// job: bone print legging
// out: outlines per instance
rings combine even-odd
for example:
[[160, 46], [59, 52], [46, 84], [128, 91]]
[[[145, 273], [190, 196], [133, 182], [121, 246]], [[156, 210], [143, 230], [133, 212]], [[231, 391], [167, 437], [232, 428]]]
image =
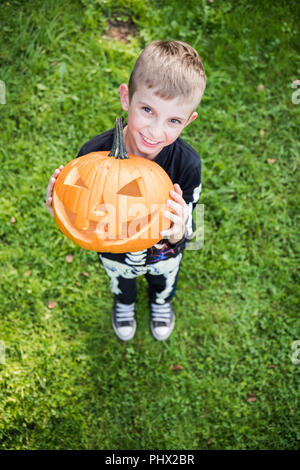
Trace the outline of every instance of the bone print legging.
[[121, 303], [130, 304], [136, 301], [137, 293], [137, 284], [136, 280], [137, 276], [144, 274], [148, 283], [148, 294], [150, 302], [159, 304], [163, 304], [170, 301], [175, 295], [180, 267], [183, 255], [184, 249], [182, 248], [173, 249], [164, 245], [164, 249], [156, 249], [155, 247], [137, 252], [123, 253], [119, 254], [111, 253], [98, 253], [100, 261], [110, 279], [110, 287], [112, 292]]

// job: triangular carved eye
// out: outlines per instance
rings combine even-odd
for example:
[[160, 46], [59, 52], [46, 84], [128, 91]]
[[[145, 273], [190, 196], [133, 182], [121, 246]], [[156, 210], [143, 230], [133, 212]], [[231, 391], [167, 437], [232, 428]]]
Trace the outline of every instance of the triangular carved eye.
[[72, 169], [65, 179], [64, 184], [69, 185], [81, 187], [87, 189], [89, 189], [85, 182], [84, 181], [81, 177], [78, 171], [77, 167], [76, 167]]
[[133, 180], [118, 191], [119, 196], [120, 195], [124, 195], [134, 197], [141, 197], [143, 196], [140, 189], [138, 182], [138, 180]]
[[75, 185], [88, 189], [89, 189], [88, 187], [82, 178], [81, 177], [76, 181]]

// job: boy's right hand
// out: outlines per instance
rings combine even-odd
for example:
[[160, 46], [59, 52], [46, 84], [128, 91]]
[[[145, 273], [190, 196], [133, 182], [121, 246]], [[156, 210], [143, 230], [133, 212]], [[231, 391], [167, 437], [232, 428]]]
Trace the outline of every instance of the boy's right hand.
[[62, 164], [60, 167], [55, 170], [50, 179], [49, 182], [46, 193], [46, 208], [51, 215], [53, 216], [52, 201], [52, 197], [54, 185], [58, 176], [64, 167]]

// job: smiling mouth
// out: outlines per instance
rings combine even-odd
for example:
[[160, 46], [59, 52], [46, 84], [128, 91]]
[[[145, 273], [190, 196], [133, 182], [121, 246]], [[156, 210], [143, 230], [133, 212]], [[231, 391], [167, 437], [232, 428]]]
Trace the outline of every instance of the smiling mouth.
[[150, 139], [146, 137], [142, 134], [140, 134], [144, 142], [150, 146], [155, 146], [161, 143], [160, 141], [157, 142]]

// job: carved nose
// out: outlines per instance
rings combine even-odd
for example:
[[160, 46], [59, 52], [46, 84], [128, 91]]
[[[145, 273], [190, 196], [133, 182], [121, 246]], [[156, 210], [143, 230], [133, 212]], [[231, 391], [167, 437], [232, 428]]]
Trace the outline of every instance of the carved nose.
[[119, 196], [120, 195], [124, 195], [134, 197], [142, 197], [142, 194], [137, 180], [133, 180], [118, 191]]

